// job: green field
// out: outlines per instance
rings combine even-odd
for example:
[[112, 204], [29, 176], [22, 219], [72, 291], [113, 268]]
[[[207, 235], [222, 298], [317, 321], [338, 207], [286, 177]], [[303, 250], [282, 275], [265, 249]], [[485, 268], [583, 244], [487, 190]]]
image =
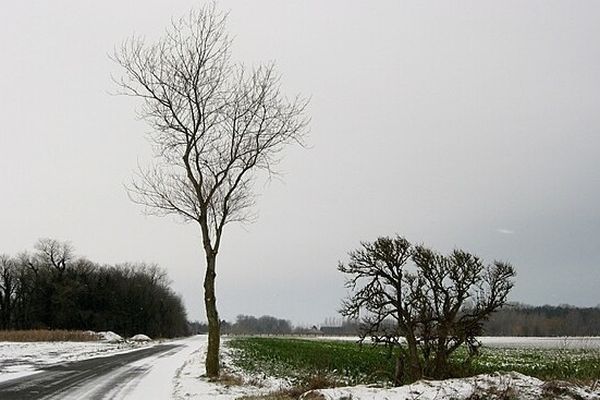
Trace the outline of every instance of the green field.
[[[349, 341], [310, 340], [286, 338], [244, 337], [230, 340], [228, 345], [235, 350], [233, 362], [238, 367], [248, 372], [265, 374], [283, 378], [290, 378], [294, 383], [303, 384], [316, 378], [336, 385], [385, 384], [390, 382], [393, 375], [395, 363], [394, 357], [385, 346], [362, 345]], [[545, 380], [561, 380], [591, 382], [600, 379], [600, 349], [579, 350], [575, 349], [547, 349], [487, 348], [483, 347], [480, 356], [468, 367], [464, 367], [462, 362], [466, 354], [464, 350], [457, 351], [453, 359], [457, 377], [502, 371], [515, 371]]]

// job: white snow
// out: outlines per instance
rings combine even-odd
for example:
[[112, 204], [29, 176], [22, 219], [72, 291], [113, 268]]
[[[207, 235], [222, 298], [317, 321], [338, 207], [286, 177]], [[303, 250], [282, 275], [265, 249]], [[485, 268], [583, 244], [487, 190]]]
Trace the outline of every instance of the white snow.
[[[222, 383], [213, 383], [202, 377], [205, 373], [204, 363], [206, 355], [206, 338], [204, 335], [202, 345], [193, 349], [188, 355], [185, 361], [177, 370], [173, 381], [174, 385], [171, 399], [203, 399], [232, 400], [242, 396], [265, 394], [281, 388], [288, 383], [281, 380], [264, 378], [254, 380], [253, 384], [249, 384], [252, 377], [242, 377], [245, 381], [243, 385]], [[222, 363], [231, 368], [231, 361], [226, 350], [222, 354]], [[239, 371], [235, 371], [236, 377], [241, 375]], [[225, 374], [229, 373], [226, 369]]]
[[490, 347], [507, 348], [521, 348], [544, 349], [600, 349], [600, 337], [595, 337], [482, 337], [478, 338], [484, 346]]
[[129, 339], [130, 341], [139, 342], [147, 342], [151, 341], [151, 338], [144, 334], [137, 334], [135, 335]]
[[[210, 382], [205, 376], [204, 362], [207, 348], [207, 335], [200, 335], [192, 337], [168, 342], [180, 346], [169, 351], [148, 357], [122, 367], [103, 377], [99, 380], [95, 380], [79, 387], [70, 393], [61, 395], [61, 400], [77, 400], [87, 398], [100, 398], [116, 400], [136, 400], [163, 399], [167, 400], [200, 399], [233, 400], [246, 395], [265, 394], [277, 389], [278, 380], [269, 380], [261, 381], [260, 387], [249, 385], [230, 385], [223, 383]], [[123, 383], [113, 383], [119, 381], [118, 377], [123, 375], [131, 377]], [[225, 365], [229, 363], [227, 353], [223, 352], [223, 361]]]
[[0, 382], [36, 373], [41, 368], [55, 364], [82, 360], [100, 356], [105, 356], [121, 352], [125, 352], [153, 345], [151, 344], [142, 345], [134, 343], [112, 343], [100, 341], [92, 342], [0, 342]]
[[111, 343], [117, 343], [122, 342], [125, 340], [121, 336], [111, 331], [104, 331], [102, 332], [98, 332], [97, 335], [100, 339], [106, 342]]
[[[174, 349], [148, 357], [122, 367], [105, 376], [86, 385], [81, 385], [68, 394], [61, 394], [61, 400], [71, 400], [89, 398], [124, 399], [128, 400], [171, 399], [177, 400], [188, 399], [204, 399], [233, 400], [243, 395], [264, 394], [276, 390], [286, 385], [285, 380], [246, 378], [260, 385], [233, 385], [210, 382], [205, 376], [204, 360], [207, 348], [207, 335], [200, 335], [192, 337], [168, 342], [180, 346]], [[154, 345], [154, 343], [142, 345], [131, 342], [118, 343], [96, 342], [34, 342], [28, 343], [0, 342], [0, 382], [40, 372], [40, 368], [50, 365], [125, 352]], [[226, 365], [232, 364], [225, 350], [221, 358]], [[118, 376], [132, 376], [123, 383], [111, 384], [119, 381]]]
[[[584, 337], [536, 337], [514, 336], [501, 337], [483, 336], [476, 338], [481, 342], [483, 346], [498, 348], [510, 348], [555, 349], [600, 349], [600, 336]], [[313, 340], [356, 341], [360, 339], [355, 336], [298, 336], [299, 339]]]
[[[221, 382], [210, 382], [205, 376], [204, 362], [207, 348], [207, 335], [201, 335], [169, 342], [180, 346], [121, 367], [107, 375], [78, 387], [68, 394], [61, 395], [61, 399], [101, 398], [119, 400], [123, 399], [132, 400], [162, 399], [183, 400], [233, 400], [243, 396], [266, 394], [289, 386], [288, 381], [266, 377], [247, 376], [232, 367], [227, 347], [223, 346], [222, 360], [226, 367], [225, 372], [231, 372], [243, 378], [243, 385], [225, 380]], [[539, 399], [544, 389], [544, 381], [516, 373], [503, 374], [483, 375], [462, 379], [451, 379], [443, 381], [420, 381], [411, 385], [395, 388], [378, 388], [370, 386], [362, 386], [327, 389], [311, 392], [316, 398], [306, 394], [304, 399], [340, 400], [344, 399], [397, 400], [463, 400], [480, 390], [494, 388], [498, 391], [511, 389], [517, 398], [524, 400]], [[10, 343], [0, 343], [0, 381], [10, 379], [27, 374], [36, 373], [38, 368], [52, 364], [83, 359], [136, 349], [141, 346], [132, 342], [119, 344], [102, 342]], [[600, 388], [593, 393], [570, 385], [571, 397], [554, 396], [558, 399], [569, 399], [600, 400]]]
[[[502, 374], [482, 375], [468, 378], [433, 381], [422, 380], [410, 385], [385, 389], [366, 386], [347, 387], [318, 390], [303, 394], [302, 399], [342, 400], [346, 399], [359, 400], [454, 400], [465, 400], [471, 398], [486, 398], [484, 394], [491, 392], [495, 394], [507, 393], [507, 398], [516, 398], [520, 400], [536, 400], [549, 397], [543, 397], [544, 389], [544, 381], [514, 372]], [[592, 392], [579, 387], [569, 386], [562, 395], [553, 393], [553, 399], [569, 399], [596, 400], [600, 399], [600, 391]], [[479, 397], [473, 395], [479, 393]]]

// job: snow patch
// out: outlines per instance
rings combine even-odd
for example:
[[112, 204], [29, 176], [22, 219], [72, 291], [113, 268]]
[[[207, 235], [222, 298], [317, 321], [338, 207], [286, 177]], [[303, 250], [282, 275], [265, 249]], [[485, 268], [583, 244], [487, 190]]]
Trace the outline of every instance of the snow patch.
[[108, 343], [119, 343], [124, 341], [123, 337], [111, 331], [101, 331], [103, 332], [98, 332], [97, 335], [99, 338], [101, 340]]
[[415, 399], [424, 400], [461, 400], [491, 398], [517, 398], [521, 400], [537, 400], [547, 398], [570, 400], [600, 400], [600, 390], [595, 390], [574, 386], [566, 383], [557, 385], [546, 383], [538, 379], [514, 372], [501, 374], [481, 375], [468, 378], [443, 380], [437, 381], [422, 380], [409, 385], [392, 388], [380, 388], [362, 385], [358, 386], [316, 390], [302, 394], [301, 399], [308, 400], [350, 400], [411, 400]]
[[[185, 399], [198, 399], [233, 400], [245, 396], [253, 396], [264, 395], [288, 387], [288, 381], [265, 376], [259, 377], [252, 375], [245, 374], [240, 370], [233, 367], [231, 353], [232, 349], [225, 346], [221, 347], [222, 376], [220, 382], [212, 382], [205, 376], [205, 360], [207, 348], [207, 336], [201, 336], [196, 339], [195, 346], [191, 347], [186, 359], [176, 371], [173, 380], [173, 392], [171, 398], [176, 400]], [[223, 338], [224, 344], [229, 338]]]
[[151, 338], [146, 335], [142, 334], [137, 334], [135, 335], [129, 339], [130, 341], [139, 342], [147, 342], [151, 341]]

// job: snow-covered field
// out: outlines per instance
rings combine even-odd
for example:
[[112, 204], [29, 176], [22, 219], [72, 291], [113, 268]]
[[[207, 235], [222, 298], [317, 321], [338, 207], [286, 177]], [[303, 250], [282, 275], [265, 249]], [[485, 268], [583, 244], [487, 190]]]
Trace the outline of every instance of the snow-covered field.
[[300, 399], [341, 400], [348, 399], [359, 400], [458, 400], [494, 398], [503, 399], [535, 400], [544, 399], [562, 399], [595, 400], [600, 399], [600, 391], [593, 391], [589, 389], [564, 384], [560, 386], [550, 386], [538, 379], [514, 372], [505, 374], [483, 375], [462, 379], [451, 379], [440, 381], [419, 381], [413, 384], [400, 387], [385, 389], [362, 386], [328, 389], [320, 390], [307, 393]]
[[479, 339], [484, 346], [500, 348], [526, 348], [549, 349], [600, 349], [600, 337], [594, 337], [480, 337]]
[[[477, 338], [484, 346], [498, 348], [520, 348], [543, 349], [600, 349], [600, 336], [586, 337], [496, 337], [484, 336]], [[302, 339], [325, 340], [358, 341], [358, 337], [348, 336], [301, 336]]]
[[[159, 399], [187, 400], [200, 399], [233, 400], [243, 396], [264, 394], [287, 387], [288, 382], [267, 377], [245, 376], [239, 371], [230, 369], [226, 371], [242, 376], [245, 382], [254, 385], [245, 385], [209, 382], [204, 376], [204, 361], [208, 337], [202, 335], [169, 342], [180, 346], [171, 350], [137, 361], [109, 374], [101, 381], [79, 387], [61, 399], [99, 398], [98, 386], [111, 381], [115, 375], [134, 370], [143, 372], [101, 394], [106, 399]], [[343, 399], [402, 400], [416, 399], [425, 400], [467, 399], [478, 391], [492, 387], [499, 391], [512, 391], [513, 397], [524, 400], [537, 399], [548, 389], [542, 381], [520, 374], [513, 373], [498, 375], [485, 375], [464, 379], [454, 379], [443, 381], [420, 381], [412, 385], [386, 389], [364, 386], [320, 390], [305, 396], [305, 399], [339, 400]], [[141, 346], [153, 346], [156, 342], [146, 344], [93, 342], [81, 343], [5, 343], [0, 343], [0, 381], [38, 372], [39, 368], [50, 365], [135, 350]], [[557, 390], [556, 399], [571, 399], [600, 400], [600, 387], [593, 392], [588, 389], [568, 386]], [[520, 343], [539, 347], [540, 343], [559, 345], [564, 343], [544, 338], [517, 341], [503, 338], [494, 345], [513, 346]], [[597, 339], [583, 339], [570, 344], [597, 346]], [[230, 366], [230, 359], [224, 346], [223, 362]]]

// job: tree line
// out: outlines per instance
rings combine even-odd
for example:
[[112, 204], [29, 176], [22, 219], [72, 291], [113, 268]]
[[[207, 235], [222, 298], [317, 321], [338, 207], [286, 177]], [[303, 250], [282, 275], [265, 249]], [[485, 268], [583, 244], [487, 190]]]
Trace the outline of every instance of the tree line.
[[600, 336], [600, 307], [580, 308], [568, 305], [550, 306], [551, 305], [534, 306], [519, 304], [510, 304], [497, 312], [485, 323], [484, 328], [486, 334], [492, 336]]
[[172, 337], [186, 335], [188, 330], [186, 312], [180, 297], [173, 292], [165, 271], [155, 265], [141, 263], [135, 264], [100, 265], [85, 258], [76, 256], [70, 244], [52, 239], [40, 239], [36, 244], [33, 252], [23, 252], [15, 256], [0, 255], [0, 329], [57, 329], [102, 331], [111, 330], [128, 337], [141, 332], [152, 337]]
[[[244, 315], [238, 315], [233, 323], [223, 320], [220, 323], [221, 332], [225, 334], [244, 335], [283, 335], [295, 333], [300, 335], [302, 328], [295, 328], [289, 320], [281, 319], [272, 316], [266, 315], [259, 317]], [[202, 334], [210, 332], [207, 322], [191, 322], [190, 327], [193, 333]]]
[[[594, 336], [600, 335], [600, 305], [595, 307], [577, 307], [566, 304], [555, 306], [550, 305], [536, 306], [518, 303], [509, 303], [490, 316], [488, 320], [483, 323], [483, 334], [490, 336]], [[322, 333], [328, 335], [355, 336], [359, 334], [360, 324], [359, 320], [330, 318], [325, 320], [320, 329]]]

